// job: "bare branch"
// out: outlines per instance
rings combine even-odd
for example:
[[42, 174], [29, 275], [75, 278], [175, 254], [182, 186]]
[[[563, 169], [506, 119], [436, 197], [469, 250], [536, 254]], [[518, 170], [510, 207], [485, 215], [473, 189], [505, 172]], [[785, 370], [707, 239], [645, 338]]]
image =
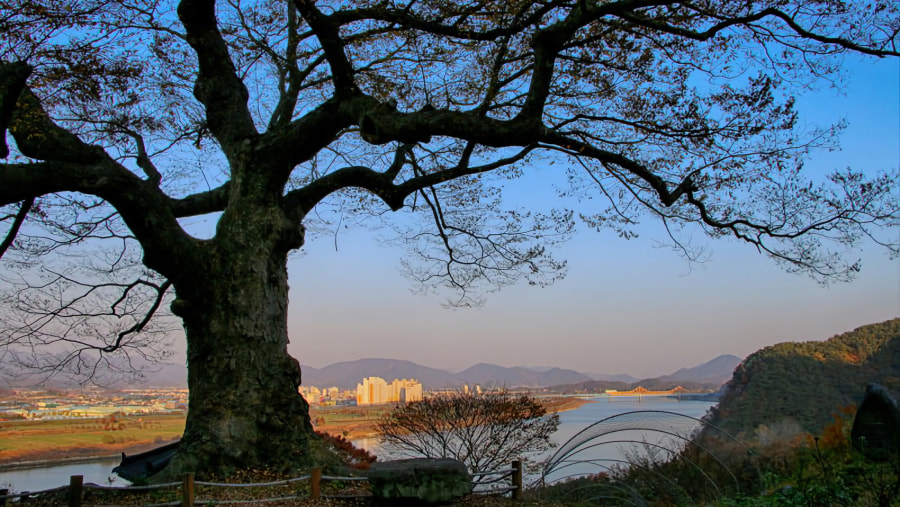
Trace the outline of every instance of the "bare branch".
[[[626, 11], [616, 13], [617, 16], [641, 26], [700, 41], [707, 41], [727, 29], [735, 26], [751, 24], [769, 17], [780, 19], [802, 38], [870, 55], [883, 57], [888, 56], [900, 56], [900, 52], [893, 50], [887, 50], [863, 46], [843, 37], [831, 37], [819, 34], [814, 31], [803, 28], [793, 17], [778, 9], [770, 7], [755, 13], [725, 19], [703, 31], [690, 30], [668, 24], [640, 14]], [[723, 19], [713, 13], [712, 17]], [[705, 14], [702, 9], [697, 11]]]
[[17, 99], [25, 88], [28, 77], [32, 73], [32, 68], [23, 62], [7, 63], [0, 61], [0, 158], [6, 158], [9, 154], [9, 149], [6, 143], [6, 134], [12, 119]]
[[228, 54], [228, 48], [217, 26], [214, 0], [181, 0], [178, 9], [178, 14], [187, 32], [187, 40], [197, 53], [199, 68], [194, 92], [198, 100], [206, 106], [207, 122], [213, 133], [229, 154], [237, 149], [237, 143], [255, 136], [257, 132], [247, 106], [249, 94], [246, 87], [237, 75], [233, 64]]
[[339, 25], [316, 8], [314, 0], [294, 0], [293, 3], [304, 19], [316, 35], [323, 49], [325, 56], [331, 67], [335, 90], [335, 95], [339, 97], [352, 95], [359, 91], [354, 79], [354, 70], [344, 51], [343, 42], [339, 33]]
[[[392, 451], [408, 456], [457, 459], [465, 463], [471, 472], [487, 472], [499, 470], [514, 459], [520, 459], [553, 448], [550, 437], [559, 425], [559, 415], [548, 413], [541, 403], [528, 396], [518, 396], [503, 391], [481, 394], [444, 394], [409, 403], [396, 408], [382, 419], [376, 427], [383, 445]], [[490, 481], [490, 477], [483, 477], [475, 482]]]
[[34, 203], [35, 199], [31, 198], [23, 201], [7, 234], [2, 243], [0, 243], [0, 258], [1, 260], [6, 252], [13, 243], [19, 231]]

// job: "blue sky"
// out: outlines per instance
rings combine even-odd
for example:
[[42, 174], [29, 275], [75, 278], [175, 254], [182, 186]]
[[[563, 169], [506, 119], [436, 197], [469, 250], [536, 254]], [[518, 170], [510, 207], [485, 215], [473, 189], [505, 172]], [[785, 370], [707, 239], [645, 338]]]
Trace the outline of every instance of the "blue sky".
[[[659, 228], [646, 219], [639, 238], [626, 241], [609, 232], [582, 231], [560, 249], [560, 257], [570, 261], [567, 278], [546, 289], [518, 285], [488, 296], [486, 305], [480, 309], [450, 310], [441, 307], [441, 297], [413, 295], [410, 282], [398, 270], [405, 250], [382, 245], [376, 233], [354, 230], [335, 237], [308, 242], [304, 254], [291, 260], [290, 352], [304, 364], [320, 367], [334, 362], [369, 357], [397, 358], [456, 371], [480, 362], [507, 365], [558, 366], [582, 371], [654, 376], [701, 363], [723, 353], [744, 356], [764, 346], [784, 341], [821, 340], [862, 325], [900, 316], [900, 263], [871, 245], [863, 247], [863, 271], [855, 282], [822, 287], [809, 278], [786, 273], [752, 249], [729, 240], [704, 243], [712, 257], [707, 263], [692, 265], [659, 243], [665, 240]], [[864, 59], [848, 58], [847, 86], [838, 91], [825, 85], [799, 98], [802, 124], [824, 126], [845, 118], [851, 125], [841, 138], [842, 151], [817, 154], [806, 166], [810, 174], [824, 174], [836, 168], [883, 169], [900, 167], [900, 59]], [[514, 188], [520, 199], [540, 201], [557, 198], [547, 182], [549, 169], [539, 167]]]

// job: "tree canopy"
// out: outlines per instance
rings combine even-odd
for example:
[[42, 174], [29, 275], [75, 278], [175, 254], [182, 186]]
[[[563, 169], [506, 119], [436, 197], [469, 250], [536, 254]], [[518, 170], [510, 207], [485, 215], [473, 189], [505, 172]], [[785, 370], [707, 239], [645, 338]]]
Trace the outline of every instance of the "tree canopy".
[[711, 415], [711, 423], [735, 434], [745, 432], [749, 435], [761, 425], [774, 426], [788, 419], [806, 431], [818, 436], [834, 420], [833, 416], [843, 407], [856, 407], [862, 400], [868, 383], [878, 383], [893, 392], [900, 392], [898, 349], [900, 345], [900, 318], [884, 322], [869, 324], [823, 341], [805, 342], [786, 342], [764, 348], [752, 354], [739, 365], [724, 391], [721, 401]]
[[[661, 220], [676, 246], [691, 257], [690, 231], [741, 240], [791, 269], [822, 279], [849, 278], [860, 266], [845, 253], [861, 240], [873, 240], [897, 254], [895, 175], [842, 170], [821, 181], [805, 178], [804, 159], [813, 149], [833, 147], [841, 124], [811, 131], [800, 126], [793, 96], [812, 82], [841, 79], [841, 55], [851, 52], [881, 57], [898, 57], [899, 6], [887, 1], [487, 1], [139, 0], [4, 0], [0, 6], [0, 219], [7, 229], [0, 247], [9, 294], [3, 319], [4, 358], [38, 369], [92, 371], [112, 353], [164, 354], [153, 332], [170, 330], [154, 316], [167, 306], [182, 320], [188, 344], [190, 414], [176, 467], [212, 471], [237, 465], [308, 463], [311, 429], [305, 402], [297, 394], [299, 364], [287, 354], [287, 254], [303, 246], [305, 236], [369, 217], [404, 211], [417, 220], [400, 222], [411, 253], [405, 266], [422, 287], [449, 286], [457, 305], [477, 304], [482, 293], [520, 280], [546, 285], [565, 273], [565, 262], [552, 256], [552, 244], [569, 236], [578, 221], [628, 237], [642, 214]], [[553, 163], [572, 183], [560, 197], [604, 203], [577, 215], [563, 206], [546, 214], [503, 208], [500, 181], [527, 176], [532, 166]], [[200, 237], [189, 226], [193, 217], [215, 215], [215, 231]]]

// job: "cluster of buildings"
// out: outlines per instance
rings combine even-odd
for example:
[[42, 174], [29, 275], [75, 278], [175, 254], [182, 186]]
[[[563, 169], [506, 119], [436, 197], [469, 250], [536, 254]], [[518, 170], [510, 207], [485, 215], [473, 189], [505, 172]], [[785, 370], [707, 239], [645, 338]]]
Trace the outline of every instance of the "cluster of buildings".
[[403, 403], [422, 400], [424, 394], [422, 384], [414, 379], [395, 379], [389, 383], [379, 377], [369, 377], [357, 384], [356, 390], [341, 390], [337, 387], [320, 388], [315, 386], [299, 386], [299, 392], [310, 405], [328, 406], [341, 405], [368, 405], [394, 403]]
[[362, 384], [357, 384], [357, 396], [356, 394], [357, 405], [383, 404], [386, 403], [403, 403], [422, 400], [423, 396], [422, 384], [413, 379], [395, 379], [389, 384], [383, 379], [379, 377], [369, 377], [364, 379]]
[[351, 390], [341, 390], [337, 387], [321, 388], [313, 386], [300, 386], [299, 391], [310, 405], [326, 406], [345, 405], [370, 405], [394, 403], [404, 403], [422, 400], [425, 396], [465, 394], [482, 395], [484, 390], [477, 384], [451, 388], [432, 390], [425, 392], [421, 383], [414, 379], [395, 379], [389, 383], [382, 378], [373, 376], [363, 379], [362, 383], [358, 383], [355, 391]]
[[[117, 413], [129, 415], [151, 414], [186, 413], [188, 401], [188, 390], [183, 388], [157, 389], [125, 389], [114, 392], [97, 389], [66, 392], [30, 391], [6, 391], [0, 394], [0, 420], [15, 418], [38, 420], [86, 418], [101, 418]], [[367, 377], [354, 390], [341, 390], [337, 387], [320, 388], [313, 386], [300, 386], [299, 391], [309, 404], [321, 406], [348, 405], [368, 405], [409, 402], [422, 400], [424, 395], [422, 384], [414, 379], [395, 379], [389, 383], [379, 377]], [[476, 384], [471, 392], [481, 394], [482, 388]], [[466, 394], [471, 393], [467, 385], [460, 390]], [[447, 393], [461, 392], [457, 389], [447, 389]], [[440, 394], [445, 391], [431, 391], [431, 395]]]
[[7, 418], [20, 418], [30, 420], [50, 420], [106, 417], [112, 414], [122, 413], [127, 415], [185, 413], [187, 408], [188, 394], [187, 389], [128, 389], [116, 392], [94, 391], [53, 392], [41, 391], [16, 391], [0, 397], [0, 420]]
[[299, 386], [299, 392], [310, 405], [332, 406], [337, 405], [349, 404], [356, 399], [356, 393], [350, 390], [341, 391], [338, 387], [320, 388], [313, 386]]

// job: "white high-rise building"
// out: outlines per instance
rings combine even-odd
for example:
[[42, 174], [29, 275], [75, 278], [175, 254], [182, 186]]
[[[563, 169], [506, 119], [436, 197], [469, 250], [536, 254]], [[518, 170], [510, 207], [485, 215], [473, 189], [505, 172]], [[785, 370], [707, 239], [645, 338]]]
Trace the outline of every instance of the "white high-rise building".
[[363, 380], [363, 383], [357, 385], [357, 404], [361, 405], [387, 403], [390, 402], [391, 394], [390, 390], [385, 380], [379, 377], [368, 377]]
[[369, 377], [364, 379], [362, 384], [357, 384], [357, 405], [375, 404], [417, 401], [423, 398], [422, 384], [413, 379], [394, 379], [389, 385], [384, 379], [377, 377]]
[[404, 403], [422, 400], [423, 396], [422, 385], [413, 379], [403, 379], [399, 380], [395, 379], [391, 384], [392, 398], [391, 402], [399, 402]]

